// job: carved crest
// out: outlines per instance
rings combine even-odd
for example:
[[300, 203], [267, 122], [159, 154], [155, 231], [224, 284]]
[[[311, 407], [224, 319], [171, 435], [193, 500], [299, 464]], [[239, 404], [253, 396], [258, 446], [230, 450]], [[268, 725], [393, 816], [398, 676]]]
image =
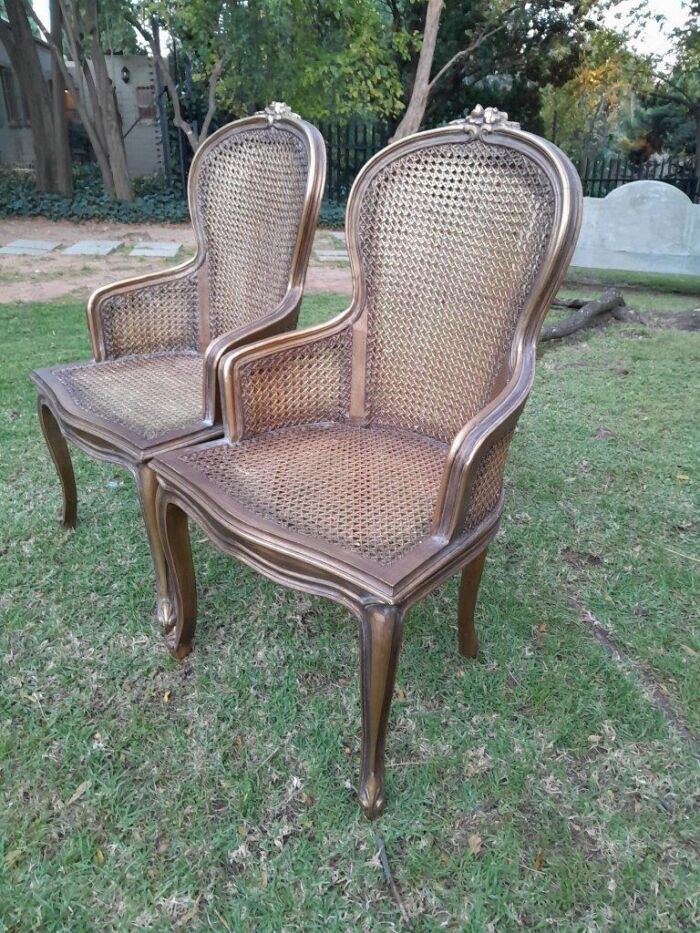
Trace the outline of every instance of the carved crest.
[[507, 127], [516, 129], [520, 129], [520, 124], [516, 122], [508, 120], [508, 114], [493, 107], [484, 108], [481, 104], [477, 104], [469, 115], [450, 122], [450, 125], [461, 125], [465, 131], [480, 132], [489, 132], [496, 128]]
[[255, 116], [266, 116], [269, 125], [273, 125], [277, 121], [284, 117], [289, 118], [300, 119], [299, 114], [295, 113], [291, 109], [286, 103], [278, 101], [273, 101], [261, 111], [256, 112]]

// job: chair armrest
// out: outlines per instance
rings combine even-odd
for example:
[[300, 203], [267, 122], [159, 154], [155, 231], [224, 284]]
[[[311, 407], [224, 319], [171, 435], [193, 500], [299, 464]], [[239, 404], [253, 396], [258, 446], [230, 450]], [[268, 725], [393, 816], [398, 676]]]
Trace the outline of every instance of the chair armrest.
[[333, 320], [299, 331], [285, 333], [236, 350], [224, 356], [219, 371], [225, 433], [229, 440], [238, 440], [282, 427], [324, 420], [339, 420], [349, 413], [352, 376], [353, 331], [352, 306]]
[[225, 333], [211, 343], [207, 349], [205, 357], [205, 400], [206, 410], [205, 417], [217, 422], [221, 416], [221, 406], [219, 400], [218, 372], [223, 357], [233, 350], [293, 329], [296, 325], [303, 293], [302, 287], [297, 286], [290, 289], [273, 312], [245, 327]]
[[508, 447], [518, 419], [526, 403], [534, 376], [534, 345], [525, 347], [507, 384], [459, 433], [454, 440], [447, 456], [433, 522], [433, 533], [449, 541], [476, 525], [497, 506], [501, 495], [503, 475]]
[[198, 277], [202, 259], [196, 257], [170, 270], [156, 272], [104, 286], [92, 294], [87, 304], [87, 317], [94, 359], [98, 361], [134, 354], [144, 354], [162, 351], [195, 350], [199, 348], [199, 294]]

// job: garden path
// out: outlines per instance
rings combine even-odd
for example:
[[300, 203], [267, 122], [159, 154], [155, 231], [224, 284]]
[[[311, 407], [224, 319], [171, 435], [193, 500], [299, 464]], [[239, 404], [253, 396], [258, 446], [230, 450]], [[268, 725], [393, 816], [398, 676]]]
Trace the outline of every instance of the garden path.
[[[20, 301], [41, 302], [64, 298], [84, 299], [94, 289], [109, 282], [159, 269], [184, 261], [195, 249], [194, 234], [189, 224], [125, 224], [102, 222], [83, 222], [53, 221], [42, 218], [3, 218], [0, 222], [0, 247], [24, 239], [60, 244], [56, 249], [35, 255], [0, 255], [0, 303]], [[351, 294], [351, 279], [342, 233], [322, 230], [317, 232], [305, 289], [311, 293], [325, 292]], [[104, 256], [68, 255], [63, 250], [85, 240], [119, 241], [123, 245]], [[137, 243], [177, 242], [182, 247], [175, 259], [130, 255]]]

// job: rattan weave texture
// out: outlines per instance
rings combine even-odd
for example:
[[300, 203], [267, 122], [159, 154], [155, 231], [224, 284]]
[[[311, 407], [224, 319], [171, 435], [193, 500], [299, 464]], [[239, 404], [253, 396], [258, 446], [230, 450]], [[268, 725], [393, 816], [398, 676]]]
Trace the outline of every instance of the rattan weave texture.
[[482, 458], [479, 464], [472, 489], [464, 525], [463, 532], [468, 532], [479, 524], [498, 504], [503, 484], [503, 477], [505, 469], [509, 445], [513, 434], [508, 434], [492, 446]]
[[273, 311], [286, 292], [306, 190], [308, 171], [308, 150], [298, 136], [284, 128], [274, 126], [237, 133], [225, 139], [205, 155], [200, 167], [198, 189], [195, 196], [206, 239], [209, 288], [209, 314], [211, 337], [215, 338], [226, 332], [246, 325]]
[[156, 355], [123, 357], [118, 360], [71, 365], [54, 369], [52, 374], [65, 386], [75, 403], [83, 410], [108, 421], [122, 425], [147, 439], [153, 438], [179, 428], [201, 421], [203, 414], [203, 357], [192, 352], [179, 354], [171, 353]]
[[348, 327], [341, 331], [298, 348], [282, 350], [241, 365], [239, 398], [242, 406], [245, 437], [276, 428], [319, 421], [338, 421], [346, 417], [349, 409], [352, 373], [352, 333]]
[[500, 368], [510, 351], [517, 322], [541, 266], [554, 219], [554, 193], [545, 172], [523, 153], [477, 140], [461, 144], [443, 143], [409, 153], [388, 164], [368, 185], [360, 205], [359, 222], [361, 259], [367, 283], [368, 337], [367, 404], [372, 422], [403, 427], [447, 441], [484, 406], [491, 394]]
[[373, 429], [337, 422], [289, 427], [236, 443], [183, 452], [182, 459], [192, 465], [240, 505], [295, 532], [314, 536], [380, 563], [389, 563], [411, 548], [428, 534], [445, 458], [446, 445], [405, 431], [379, 427]]
[[199, 310], [196, 271], [185, 276], [158, 283], [146, 283], [141, 287], [107, 297], [100, 303], [100, 314], [106, 357], [112, 359], [125, 355], [197, 349], [199, 336]]

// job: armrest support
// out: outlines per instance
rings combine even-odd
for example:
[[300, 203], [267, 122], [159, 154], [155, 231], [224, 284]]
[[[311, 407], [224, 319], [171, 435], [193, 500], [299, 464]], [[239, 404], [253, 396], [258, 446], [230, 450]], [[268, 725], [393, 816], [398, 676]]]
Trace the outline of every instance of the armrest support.
[[350, 320], [352, 307], [331, 321], [299, 331], [285, 333], [231, 352], [223, 358], [219, 371], [225, 433], [229, 440], [237, 440], [277, 428], [321, 420], [335, 420], [348, 415], [352, 374], [353, 328]]
[[477, 497], [484, 500], [494, 498], [493, 508], [497, 504], [507, 449], [518, 419], [525, 405], [534, 377], [534, 345], [525, 347], [509, 381], [497, 396], [462, 429], [453, 442], [447, 457], [433, 521], [433, 534], [449, 540], [461, 533], [478, 511]]
[[206, 417], [216, 422], [221, 416], [221, 405], [219, 400], [218, 371], [223, 357], [233, 350], [268, 338], [294, 328], [297, 322], [303, 291], [299, 285], [290, 289], [273, 312], [261, 319], [245, 327], [223, 334], [209, 344], [205, 356], [204, 390], [205, 394]]
[[155, 272], [105, 286], [92, 293], [87, 306], [87, 318], [94, 359], [100, 361], [132, 354], [182, 350], [196, 350], [199, 346], [199, 298], [198, 275], [202, 260], [197, 257], [169, 270]]

